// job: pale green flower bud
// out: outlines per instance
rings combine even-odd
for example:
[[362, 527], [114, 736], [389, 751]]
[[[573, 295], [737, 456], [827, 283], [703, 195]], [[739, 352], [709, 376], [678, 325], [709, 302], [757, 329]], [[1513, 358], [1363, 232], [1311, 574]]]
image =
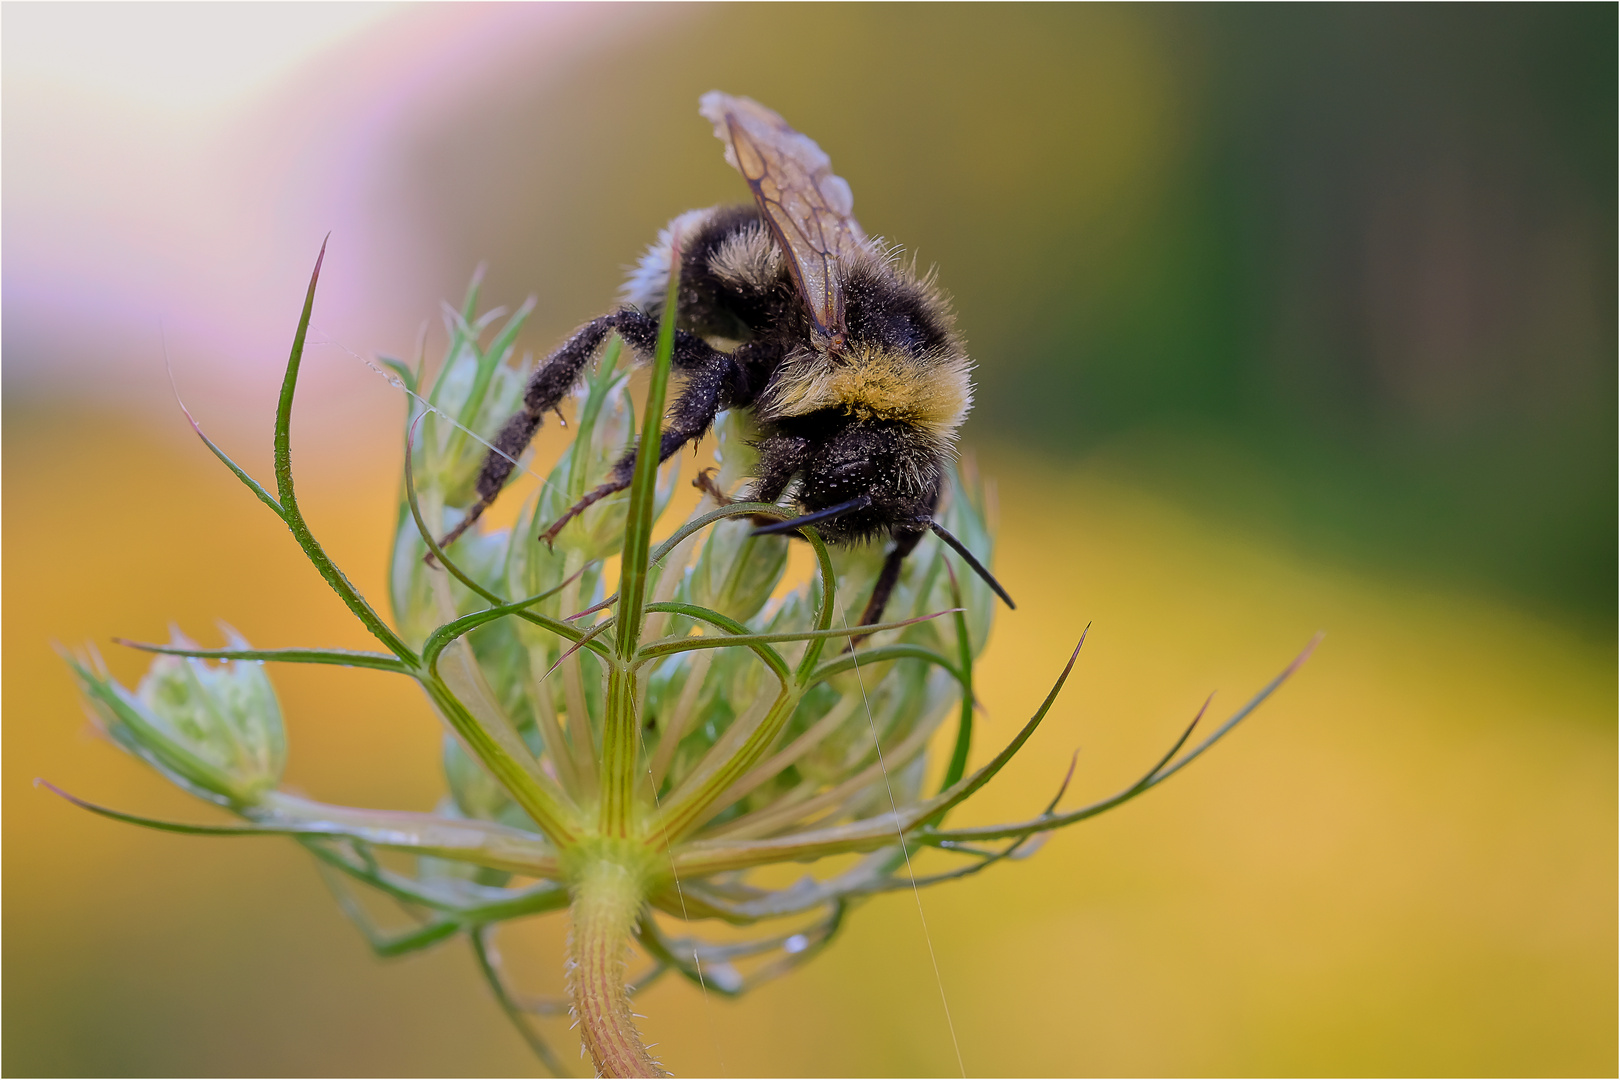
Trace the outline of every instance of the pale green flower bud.
[[[560, 518], [585, 495], [608, 480], [621, 459], [637, 445], [635, 405], [629, 393], [630, 372], [608, 366], [612, 346], [594, 373], [573, 392], [574, 437], [544, 481], [530, 521], [533, 533], [524, 539], [532, 540]], [[623, 541], [629, 497], [627, 490], [603, 498], [571, 521], [556, 537], [552, 553], [567, 561], [567, 553], [577, 553], [579, 563], [618, 554]], [[673, 470], [666, 470], [660, 479], [657, 506], [661, 510], [673, 492]], [[530, 584], [550, 587], [544, 577]]]
[[504, 788], [477, 762], [468, 755], [454, 737], [446, 733], [443, 739], [442, 763], [450, 793], [457, 811], [470, 818], [492, 821], [514, 819], [518, 825], [528, 824]]
[[[199, 795], [240, 807], [253, 806], [279, 782], [286, 760], [285, 737], [279, 703], [261, 662], [248, 661], [214, 662], [174, 656], [158, 656], [133, 695], [97, 666], [93, 669], [77, 662], [71, 662], [95, 720], [116, 743]], [[242, 651], [250, 646], [233, 631], [227, 630], [228, 648]], [[191, 650], [198, 647], [175, 631], [170, 644]]]
[[[463, 518], [464, 509], [476, 501], [476, 481], [488, 454], [488, 446], [509, 418], [520, 409], [527, 368], [510, 364], [515, 336], [534, 305], [532, 300], [508, 319], [486, 350], [478, 347], [480, 336], [504, 313], [498, 309], [470, 322], [478, 284], [475, 279], [465, 312], [447, 311], [446, 326], [451, 343], [426, 396], [430, 409], [412, 401], [410, 414], [411, 472], [421, 511], [437, 536], [443, 536]], [[408, 510], [402, 507], [390, 570], [390, 601], [403, 638], [419, 645], [435, 626], [475, 608], [478, 597], [458, 582], [436, 583], [422, 560], [428, 551]], [[504, 538], [472, 533], [456, 545], [457, 563], [488, 587], [498, 582], [505, 554]]]
[[451, 344], [427, 397], [435, 411], [421, 418], [414, 461], [419, 489], [438, 497], [436, 501], [446, 507], [467, 507], [477, 499], [475, 484], [487, 451], [486, 445], [520, 407], [529, 364], [510, 365], [515, 337], [534, 306], [533, 298], [508, 319], [486, 350], [478, 348], [478, 340], [486, 329], [505, 313], [499, 308], [470, 323], [471, 313], [447, 312], [446, 325]]
[[789, 540], [784, 536], [753, 537], [754, 523], [746, 519], [731, 519], [716, 523], [704, 543], [685, 590], [689, 602], [717, 611], [745, 623], [763, 608], [786, 568]]
[[[390, 569], [390, 598], [399, 632], [408, 641], [417, 646], [439, 625], [480, 606], [479, 598], [457, 580], [445, 580], [444, 575], [431, 569], [424, 561], [427, 549], [407, 509], [399, 523]], [[475, 579], [492, 587], [500, 578], [506, 545], [506, 535], [469, 532], [456, 545], [456, 564]], [[460, 515], [451, 510], [443, 515], [446, 530], [459, 520]]]

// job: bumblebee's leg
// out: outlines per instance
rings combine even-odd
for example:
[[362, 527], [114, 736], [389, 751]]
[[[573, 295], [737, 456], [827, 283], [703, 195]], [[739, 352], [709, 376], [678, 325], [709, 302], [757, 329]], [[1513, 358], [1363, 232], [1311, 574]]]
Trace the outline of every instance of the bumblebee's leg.
[[[800, 468], [810, 440], [795, 436], [777, 434], [766, 437], [755, 444], [758, 455], [754, 482], [743, 497], [744, 501], [777, 503]], [[767, 527], [778, 523], [781, 518], [753, 515], [749, 521], [757, 527]]]
[[523, 408], [508, 421], [494, 439], [476, 482], [478, 501], [470, 507], [461, 521], [439, 541], [440, 549], [445, 548], [473, 525], [500, 493], [520, 456], [535, 436], [545, 412], [554, 409], [577, 382], [581, 371], [608, 333], [614, 329], [626, 313], [620, 312], [598, 317], [580, 329], [537, 368], [525, 390]]
[[[861, 617], [860, 624], [867, 625], [881, 621], [884, 609], [897, 583], [903, 560], [918, 544], [924, 533], [919, 531], [898, 534], [894, 547], [886, 558], [876, 582], [866, 608]], [[864, 637], [852, 639], [851, 646], [858, 644]]]
[[[665, 461], [684, 445], [701, 437], [712, 423], [724, 396], [733, 381], [736, 368], [732, 358], [713, 349], [694, 335], [682, 331], [677, 334], [674, 362], [689, 376], [666, 419], [660, 443], [659, 463]], [[617, 462], [607, 482], [587, 493], [539, 537], [550, 545], [565, 525], [596, 502], [628, 487], [633, 480], [637, 451], [632, 449]], [[633, 346], [639, 348], [637, 328], [619, 330]], [[656, 323], [645, 315], [636, 318], [652, 322], [656, 332]]]
[[714, 475], [719, 471], [712, 467], [701, 469], [693, 482], [693, 486], [713, 501], [718, 508], [730, 505], [734, 500], [723, 490], [719, 486]]
[[755, 483], [747, 497], [749, 501], [774, 503], [779, 500], [796, 473], [802, 468], [802, 462], [810, 444], [808, 439], [797, 436], [777, 434], [766, 437], [757, 443], [758, 459]]
[[[674, 370], [692, 374], [695, 379], [698, 374], [718, 367], [722, 380], [735, 377], [732, 358], [710, 347], [702, 338], [688, 331], [676, 330], [671, 361]], [[623, 309], [614, 316], [616, 329], [635, 352], [646, 359], [655, 355], [660, 324], [658, 319], [631, 309]]]

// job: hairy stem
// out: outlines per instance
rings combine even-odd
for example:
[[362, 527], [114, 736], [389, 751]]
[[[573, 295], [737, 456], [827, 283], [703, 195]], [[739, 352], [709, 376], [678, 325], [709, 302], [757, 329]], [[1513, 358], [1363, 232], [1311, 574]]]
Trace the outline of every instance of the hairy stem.
[[569, 981], [574, 1011], [584, 1043], [600, 1077], [660, 1077], [669, 1075], [651, 1056], [633, 1022], [627, 985], [627, 950], [644, 901], [644, 891], [639, 875], [630, 867], [610, 859], [598, 859], [583, 867], [572, 890]]

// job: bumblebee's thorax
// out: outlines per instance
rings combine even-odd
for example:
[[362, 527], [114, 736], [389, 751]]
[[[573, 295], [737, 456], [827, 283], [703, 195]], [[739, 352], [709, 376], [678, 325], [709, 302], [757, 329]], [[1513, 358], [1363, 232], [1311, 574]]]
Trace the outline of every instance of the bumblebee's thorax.
[[972, 403], [971, 363], [954, 328], [949, 303], [930, 278], [920, 278], [896, 260], [894, 251], [872, 247], [838, 267], [846, 296], [845, 327], [826, 335], [811, 326], [777, 244], [753, 207], [716, 207], [682, 214], [662, 233], [626, 284], [623, 298], [652, 316], [662, 307], [673, 236], [683, 238], [680, 325], [729, 353], [744, 341], [770, 341], [773, 368], [760, 381], [755, 413], [764, 422], [834, 409], [858, 421], [898, 422], [915, 428], [940, 452], [947, 450]]

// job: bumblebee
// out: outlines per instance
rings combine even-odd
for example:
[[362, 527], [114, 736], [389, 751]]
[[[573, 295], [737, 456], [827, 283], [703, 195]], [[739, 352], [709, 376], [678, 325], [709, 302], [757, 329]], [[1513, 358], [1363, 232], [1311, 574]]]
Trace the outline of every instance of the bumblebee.
[[[703, 435], [721, 409], [748, 408], [761, 434], [751, 501], [798, 503], [802, 516], [759, 526], [755, 534], [791, 532], [812, 523], [829, 542], [893, 541], [860, 622], [877, 623], [898, 579], [902, 561], [929, 530], [940, 536], [1012, 607], [1006, 591], [966, 548], [933, 519], [956, 434], [972, 403], [971, 363], [955, 327], [952, 309], [931, 274], [921, 277], [900, 262], [897, 249], [868, 239], [852, 215], [852, 192], [817, 144], [758, 102], [713, 91], [701, 97], [700, 112], [725, 144], [725, 158], [747, 180], [756, 204], [689, 211], [672, 220], [637, 264], [623, 289], [621, 307], [582, 326], [537, 368], [526, 387], [522, 409], [500, 431], [476, 481], [478, 500], [442, 544], [452, 542], [494, 501], [547, 412], [555, 409], [609, 333], [616, 332], [643, 359], [655, 349], [673, 258], [680, 266], [672, 368], [685, 378], [662, 431], [660, 462]], [[630, 485], [636, 457], [633, 449], [619, 461], [607, 482], [588, 493], [541, 536], [547, 543], [584, 508]]]

